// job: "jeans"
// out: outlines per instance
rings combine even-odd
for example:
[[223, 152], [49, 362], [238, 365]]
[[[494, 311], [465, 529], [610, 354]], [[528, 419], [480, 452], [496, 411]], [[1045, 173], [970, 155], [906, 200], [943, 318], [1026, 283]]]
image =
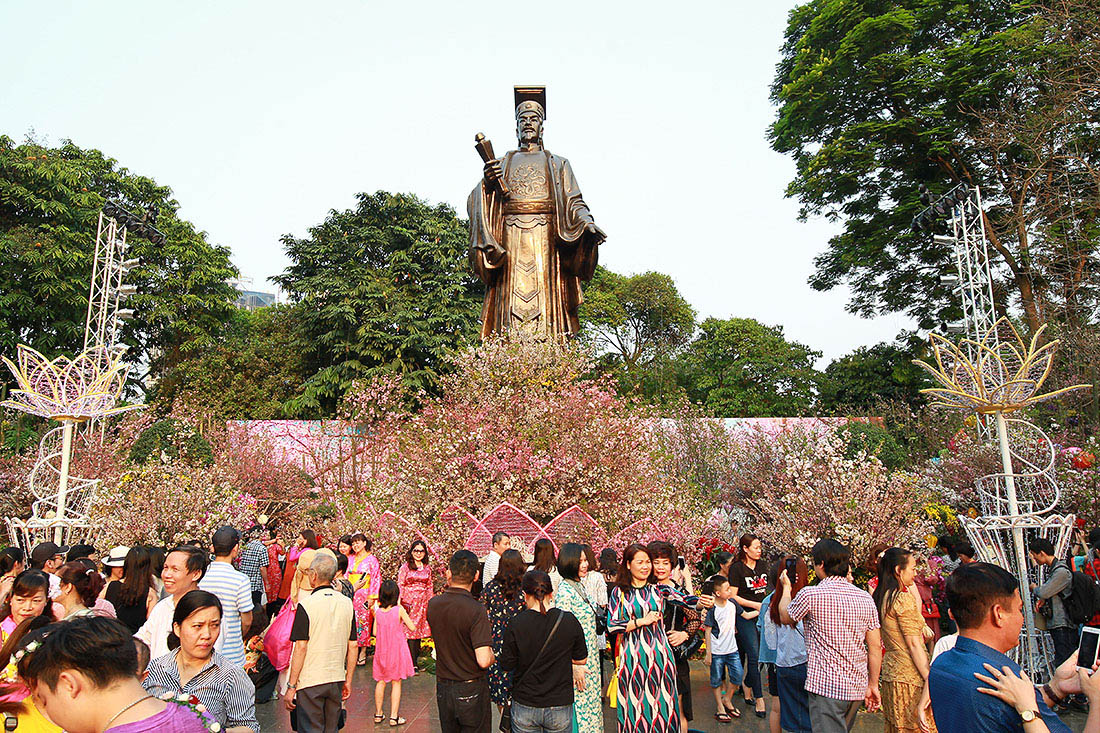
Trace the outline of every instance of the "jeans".
[[740, 684], [743, 672], [738, 651], [727, 654], [712, 654], [710, 668], [710, 684], [712, 688], [718, 688], [722, 686], [723, 671], [730, 683], [735, 687]]
[[742, 615], [738, 615], [736, 623], [736, 638], [745, 674], [743, 684], [751, 688], [754, 698], [762, 698], [762, 687], [758, 660], [759, 654], [759, 636], [755, 619], [745, 619]]
[[790, 667], [777, 667], [778, 696], [780, 703], [780, 722], [782, 730], [792, 733], [810, 733], [812, 728], [810, 720], [808, 696], [804, 688], [807, 674], [807, 663]]
[[1054, 650], [1054, 666], [1056, 667], [1066, 660], [1077, 649], [1079, 642], [1079, 635], [1076, 627], [1061, 627], [1048, 630], [1052, 638]]
[[469, 681], [451, 681], [437, 678], [437, 703], [442, 733], [489, 733], [492, 719], [489, 689], [485, 678]]
[[513, 733], [568, 733], [572, 730], [573, 716], [573, 706], [539, 707], [529, 707], [513, 701], [511, 705], [512, 727]]

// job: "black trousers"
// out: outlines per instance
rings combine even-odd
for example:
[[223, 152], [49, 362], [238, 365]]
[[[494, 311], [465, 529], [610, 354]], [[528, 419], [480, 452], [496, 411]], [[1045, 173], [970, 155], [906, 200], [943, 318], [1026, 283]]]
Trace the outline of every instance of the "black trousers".
[[491, 702], [488, 685], [485, 678], [462, 682], [437, 679], [437, 703], [442, 733], [490, 733], [492, 722]]
[[1052, 638], [1054, 649], [1054, 666], [1056, 667], [1066, 660], [1077, 649], [1079, 642], [1079, 636], [1076, 627], [1066, 627], [1060, 628], [1048, 629]]

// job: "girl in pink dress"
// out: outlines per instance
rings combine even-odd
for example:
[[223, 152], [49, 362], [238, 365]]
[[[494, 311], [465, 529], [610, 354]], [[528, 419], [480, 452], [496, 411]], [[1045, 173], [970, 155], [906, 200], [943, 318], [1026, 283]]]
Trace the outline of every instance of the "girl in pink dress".
[[414, 628], [405, 631], [411, 656], [415, 665], [420, 654], [421, 640], [432, 635], [426, 616], [427, 605], [433, 594], [433, 583], [429, 563], [427, 545], [421, 540], [416, 540], [412, 544], [406, 556], [406, 561], [399, 570], [398, 581], [401, 603], [414, 623]]
[[402, 680], [414, 675], [412, 660], [402, 626], [412, 631], [414, 624], [406, 611], [399, 603], [400, 592], [397, 583], [391, 579], [380, 584], [378, 600], [374, 615], [374, 632], [376, 643], [372, 669], [373, 677], [376, 681], [375, 694], [376, 713], [374, 721], [377, 725], [384, 719], [383, 704], [386, 683], [392, 683], [390, 727], [406, 724], [406, 720], [399, 715]]
[[373, 543], [362, 533], [357, 533], [352, 536], [351, 543], [353, 554], [349, 559], [348, 579], [354, 587], [353, 605], [358, 631], [358, 644], [359, 650], [358, 665], [363, 666], [366, 662], [366, 649], [369, 645], [372, 630], [371, 611], [378, 596], [381, 578], [379, 561], [370, 551]]

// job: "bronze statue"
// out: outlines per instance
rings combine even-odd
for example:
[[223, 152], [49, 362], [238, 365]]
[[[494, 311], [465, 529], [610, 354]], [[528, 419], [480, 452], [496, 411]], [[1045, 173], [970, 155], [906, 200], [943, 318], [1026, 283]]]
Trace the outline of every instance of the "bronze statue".
[[593, 220], [567, 160], [543, 149], [543, 124], [546, 117], [545, 87], [515, 87], [516, 114], [519, 149], [506, 153], [501, 160], [494, 157], [491, 144], [479, 133], [475, 146], [485, 162], [483, 177], [468, 199], [470, 225], [470, 254], [472, 266], [487, 288], [483, 307], [482, 338], [512, 330], [537, 337], [572, 336], [579, 332], [578, 308], [582, 301], [581, 282], [591, 279], [598, 261], [598, 246], [607, 237]]

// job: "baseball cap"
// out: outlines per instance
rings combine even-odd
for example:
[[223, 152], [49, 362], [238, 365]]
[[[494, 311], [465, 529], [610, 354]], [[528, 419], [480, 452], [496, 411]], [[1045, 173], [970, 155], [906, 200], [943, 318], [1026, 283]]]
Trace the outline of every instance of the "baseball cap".
[[43, 542], [35, 546], [32, 551], [30, 556], [33, 563], [39, 564], [43, 564], [59, 554], [64, 555], [71, 549], [65, 545], [58, 545], [52, 542]]
[[102, 559], [102, 565], [109, 567], [122, 567], [129, 552], [130, 548], [126, 546], [116, 546], [110, 550], [106, 558]]

